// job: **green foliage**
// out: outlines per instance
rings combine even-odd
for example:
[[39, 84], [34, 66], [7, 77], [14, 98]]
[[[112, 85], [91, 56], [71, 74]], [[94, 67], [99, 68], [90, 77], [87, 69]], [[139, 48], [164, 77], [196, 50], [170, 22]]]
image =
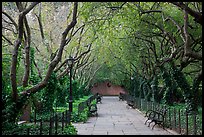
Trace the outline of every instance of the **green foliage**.
[[85, 89], [86, 85], [86, 83], [84, 84], [79, 86], [78, 90], [78, 94], [79, 98], [82, 98], [83, 97], [91, 94], [90, 89]]
[[57, 91], [57, 87], [58, 83], [57, 81], [56, 74], [54, 73], [52, 73], [49, 80], [48, 81], [48, 82], [45, 88], [44, 87], [44, 92], [42, 96], [42, 100], [41, 101], [43, 105], [43, 110], [46, 111], [51, 111], [53, 107], [53, 103], [55, 99], [55, 95]]
[[[3, 88], [7, 86], [9, 86], [10, 80], [9, 82], [10, 78], [9, 75], [10, 71], [9, 73], [10, 69], [11, 55], [7, 54], [3, 54], [2, 57], [2, 81], [4, 81], [4, 83], [2, 83], [2, 86], [5, 86], [1, 88]], [[2, 53], [4, 52], [3, 50]]]
[[2, 131], [2, 135], [13, 135], [17, 134], [17, 133], [19, 129], [17, 124], [13, 123], [5, 123], [6, 125], [3, 124]]
[[[3, 130], [2, 135], [28, 135], [28, 129], [30, 129], [29, 131], [29, 135], [39, 135], [40, 131], [40, 125], [38, 124], [27, 123], [23, 124], [19, 124], [21, 125], [13, 124], [9, 124], [7, 128], [8, 129], [10, 130]], [[65, 126], [63, 131], [62, 132], [62, 128], [59, 124], [58, 126], [57, 135], [77, 135], [77, 130], [72, 124], [70, 125]], [[47, 124], [43, 123], [42, 130], [42, 135], [49, 135], [49, 124]], [[55, 130], [56, 129], [52, 129], [52, 134], [54, 134]]]
[[158, 80], [158, 76], [154, 76], [153, 81], [152, 79], [151, 86], [152, 92], [154, 92], [154, 100], [152, 101], [160, 102], [159, 93], [159, 87], [158, 89], [159, 84]]
[[12, 99], [10, 92], [11, 94], [11, 88], [7, 82], [3, 79], [2, 80], [2, 105], [1, 103], [2, 107], [2, 129], [6, 128], [7, 126], [7, 124], [12, 123], [15, 121], [16, 116], [15, 112], [16, 108], [15, 110], [16, 107], [14, 106], [16, 106]]
[[56, 74], [54, 73], [52, 73], [47, 85], [46, 86], [41, 92], [37, 93], [35, 97], [33, 97], [38, 99], [43, 106], [42, 105], [42, 109], [40, 113], [48, 113], [52, 111], [53, 107], [65, 107], [67, 106], [68, 98], [68, 93], [69, 95], [68, 89], [69, 85], [66, 77], [64, 77], [58, 80]]
[[39, 76], [37, 76], [36, 72], [34, 70], [34, 65], [35, 55], [35, 51], [33, 47], [30, 47], [30, 70], [31, 74], [30, 72], [30, 78], [29, 79], [32, 84], [35, 85], [40, 82], [40, 80]]
[[74, 111], [72, 117], [72, 122], [86, 122], [88, 119], [88, 115], [89, 111], [88, 113], [88, 108], [86, 108], [79, 114], [78, 115], [78, 110]]
[[[76, 29], [83, 24], [85, 24], [84, 30], [80, 38], [77, 32], [64, 51], [66, 56], [62, 55], [62, 61], [65, 59], [67, 54], [74, 53], [76, 48], [80, 52], [87, 44], [92, 43], [91, 55], [89, 60], [94, 58], [93, 68], [84, 68], [82, 73], [84, 78], [89, 77], [88, 70], [94, 70], [98, 66], [102, 65], [91, 82], [91, 84], [108, 80], [117, 85], [122, 85], [128, 90], [131, 95], [139, 96], [150, 100], [152, 96], [152, 90], [154, 90], [156, 101], [160, 101], [160, 96], [163, 96], [165, 103], [171, 105], [179, 99], [183, 100], [183, 95], [188, 108], [194, 110], [202, 100], [202, 85], [200, 90], [199, 88], [200, 82], [194, 78], [195, 71], [200, 70], [202, 65], [202, 61], [194, 59], [189, 59], [189, 66], [187, 60], [187, 65], [181, 72], [178, 68], [169, 67], [170, 63], [166, 61], [167, 67], [163, 66], [155, 73], [162, 76], [157, 79], [155, 76], [153, 80], [145, 78], [151, 77], [157, 63], [172, 55], [172, 50], [177, 49], [176, 56], [173, 60], [178, 66], [183, 64], [178, 64], [183, 61], [180, 49], [184, 49], [185, 44], [181, 37], [182, 35], [178, 28], [179, 25], [182, 28], [184, 20], [183, 15], [183, 11], [176, 6], [172, 6], [172, 3], [164, 2], [140, 2], [126, 3], [120, 8], [123, 2], [88, 2], [84, 3], [79, 3]], [[36, 27], [39, 28], [37, 21], [30, 18], [33, 16], [27, 16], [29, 23], [32, 27], [31, 44], [35, 43], [36, 52], [32, 44], [30, 50], [30, 71], [29, 86], [25, 88], [21, 86], [24, 69], [23, 58], [24, 60], [24, 39], [18, 51], [17, 64], [17, 83], [19, 92], [39, 83], [41, 81], [34, 66], [34, 59], [42, 72], [46, 72], [49, 65], [50, 52], [58, 50], [59, 34], [64, 31], [71, 19], [72, 7], [70, 4], [58, 3], [42, 3], [41, 16], [45, 38], [43, 42], [41, 41], [40, 32]], [[67, 107], [68, 103], [70, 82], [68, 76], [57, 79], [57, 74], [53, 73], [50, 78], [46, 87], [31, 97], [43, 104], [41, 116], [47, 118], [50, 112], [55, 107]], [[11, 95], [10, 72], [13, 47], [4, 37], [2, 44], [2, 95], [3, 109], [2, 109], [4, 124], [15, 115], [21, 115], [15, 113], [17, 109], [11, 100]], [[194, 52], [199, 53], [202, 49], [202, 26], [195, 22], [193, 17], [189, 14], [188, 27], [188, 32], [192, 41], [190, 46]], [[85, 89], [87, 83], [81, 86], [79, 80], [75, 79], [72, 84], [73, 88], [73, 99], [76, 100], [90, 93], [89, 89]], [[8, 21], [3, 14], [2, 23], [3, 27], [2, 32], [9, 40], [13, 42], [17, 35], [13, 34], [12, 30], [16, 31]], [[16, 21], [19, 13], [15, 4], [11, 2], [4, 2], [2, 6], [5, 12]], [[203, 9], [201, 3], [188, 2], [188, 6], [194, 10], [199, 12]], [[130, 81], [129, 73], [132, 75], [131, 67], [130, 63], [138, 67], [137, 74], [133, 74], [134, 80]], [[20, 106], [31, 100], [24, 96], [20, 96], [18, 102]], [[82, 121], [86, 119], [86, 112], [79, 116], [73, 115], [74, 119], [80, 118]], [[159, 94], [158, 81], [164, 86], [163, 91]], [[145, 13], [145, 11], [156, 11], [160, 10], [163, 12], [155, 12]], [[32, 12], [38, 14], [38, 8], [35, 8]], [[145, 24], [144, 20], [150, 22]], [[75, 45], [79, 43], [79, 48]], [[80, 71], [76, 71], [77, 76]], [[190, 75], [185, 75], [185, 73], [190, 73]], [[155, 87], [151, 88], [152, 83]], [[117, 8], [109, 8], [112, 6]], [[81, 42], [77, 41], [81, 38]], [[156, 25], [162, 29], [157, 28]], [[170, 41], [173, 39], [175, 42]], [[62, 108], [60, 111], [64, 111]]]
[[139, 97], [140, 95], [141, 90], [139, 88], [140, 84], [140, 80], [139, 82], [140, 78], [136, 73], [134, 77], [133, 76], [132, 87], [133, 94], [135, 97]]
[[70, 126], [65, 127], [65, 131], [63, 132], [62, 133], [62, 134], [71, 135], [77, 135], [77, 129], [72, 125], [68, 125]]
[[[75, 122], [83, 122], [87, 121], [87, 120], [89, 116], [89, 114], [88, 107], [86, 107], [79, 115], [78, 111], [78, 107], [79, 103], [86, 101], [90, 96], [91, 95], [87, 96], [82, 96], [84, 97], [77, 99], [79, 100], [75, 100], [74, 105], [76, 107], [73, 108], [72, 121]], [[94, 100], [90, 103], [96, 103], [96, 101]]]
[[198, 104], [195, 102], [198, 100], [195, 100], [195, 96], [192, 94], [196, 94], [194, 93], [193, 93], [191, 88], [185, 77], [185, 76], [182, 72], [182, 71], [177, 68], [173, 65], [172, 66], [173, 74], [174, 78], [176, 81], [178, 85], [184, 93], [184, 97], [186, 104], [186, 108], [188, 111], [192, 111], [197, 110]]
[[150, 84], [148, 80], [144, 78], [141, 78], [140, 80], [140, 84], [139, 88], [140, 92], [140, 97], [143, 98], [144, 98], [149, 101], [151, 97], [152, 93], [151, 94], [152, 90], [151, 92]]
[[[47, 85], [42, 91], [37, 93], [33, 96], [35, 101], [39, 100], [41, 105], [42, 105], [40, 109], [40, 110], [37, 111], [37, 118], [39, 121], [41, 117], [44, 120], [48, 121], [51, 113], [55, 112], [65, 112], [66, 109], [68, 109], [69, 91], [70, 84], [69, 82], [69, 78], [66, 76], [63, 77], [59, 79], [56, 78], [56, 74], [54, 72], [51, 76]], [[79, 119], [77, 120], [84, 119], [85, 119], [83, 115], [79, 117], [74, 115], [77, 111], [75, 110], [77, 106], [75, 102], [86, 94], [90, 92], [84, 92], [85, 85], [79, 86], [78, 82], [77, 80], [73, 80], [72, 84], [73, 96], [74, 103], [72, 104], [76, 107], [73, 107], [73, 116], [72, 114], [73, 119]], [[34, 117], [33, 113], [32, 115], [32, 119]]]
[[75, 80], [73, 80], [72, 83], [72, 94], [74, 99], [78, 99], [80, 95], [79, 94], [78, 92], [79, 88], [79, 83]]
[[174, 93], [176, 93], [177, 87], [177, 85], [174, 80], [171, 74], [171, 72], [167, 72], [166, 68], [163, 66], [161, 66], [160, 69], [162, 73], [161, 75], [164, 80], [165, 85], [164, 85], [166, 88], [166, 92], [165, 90], [163, 98], [165, 102], [165, 103], [169, 105], [173, 105], [174, 100], [172, 99], [175, 98]]
[[56, 91], [54, 103], [54, 106], [61, 107], [65, 107], [67, 105], [68, 99], [69, 90], [68, 89], [69, 85], [68, 81], [69, 82], [67, 77], [63, 77], [59, 79], [57, 84], [55, 85], [56, 87]]
[[2, 99], [2, 129], [6, 128], [7, 126], [7, 124], [12, 123], [16, 120], [14, 119], [16, 114], [15, 113], [15, 104], [12, 100], [11, 96], [7, 96], [6, 98]]

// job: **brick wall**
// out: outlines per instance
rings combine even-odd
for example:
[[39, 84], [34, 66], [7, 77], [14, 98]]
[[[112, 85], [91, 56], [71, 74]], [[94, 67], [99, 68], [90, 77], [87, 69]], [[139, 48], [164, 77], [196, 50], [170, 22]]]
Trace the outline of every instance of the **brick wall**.
[[109, 82], [104, 82], [102, 83], [96, 83], [91, 90], [91, 91], [93, 94], [98, 93], [102, 95], [119, 95], [120, 92], [125, 93], [125, 91], [122, 87], [117, 85], [113, 85]]

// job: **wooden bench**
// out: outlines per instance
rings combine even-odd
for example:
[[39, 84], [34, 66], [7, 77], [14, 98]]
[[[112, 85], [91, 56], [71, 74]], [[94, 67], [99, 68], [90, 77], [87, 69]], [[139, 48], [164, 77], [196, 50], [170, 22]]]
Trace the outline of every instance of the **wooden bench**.
[[145, 116], [147, 117], [147, 121], [146, 119], [145, 124], [146, 124], [148, 120], [151, 120], [149, 123], [148, 127], [150, 127], [150, 125], [153, 121], [155, 123], [152, 128], [153, 129], [156, 124], [161, 125], [162, 125], [162, 126], [164, 130], [164, 123], [165, 117], [167, 110], [166, 108], [160, 108], [162, 109], [153, 110], [149, 110], [147, 111]]

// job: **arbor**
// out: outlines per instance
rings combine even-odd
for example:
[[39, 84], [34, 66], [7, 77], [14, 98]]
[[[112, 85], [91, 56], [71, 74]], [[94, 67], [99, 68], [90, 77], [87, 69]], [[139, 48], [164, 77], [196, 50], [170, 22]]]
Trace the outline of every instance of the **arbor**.
[[[194, 100], [190, 99], [194, 93], [194, 95], [200, 95], [202, 87], [201, 85], [202, 79], [202, 52], [201, 54], [202, 46], [202, 4], [199, 2], [78, 2], [71, 3], [63, 2], [52, 2], [48, 3], [40, 2], [3, 2], [2, 11], [2, 23], [3, 81], [6, 86], [2, 87], [10, 93], [12, 90], [12, 99], [17, 104], [17, 108], [21, 108], [23, 104], [22, 98], [27, 99], [32, 95], [38, 92], [46, 86], [53, 72], [57, 75], [58, 80], [69, 74], [69, 69], [66, 62], [71, 55], [75, 60], [73, 76], [80, 86], [88, 89], [96, 82], [107, 79], [116, 84], [122, 84], [134, 94], [138, 96], [143, 95], [152, 98], [153, 92], [151, 86], [156, 78], [158, 81], [157, 88], [155, 88], [155, 95], [159, 93], [159, 87], [165, 89], [164, 94], [171, 96], [163, 98], [171, 102], [170, 97], [180, 91], [188, 98], [195, 108], [200, 96], [193, 96]], [[189, 88], [184, 89], [179, 81], [185, 80]], [[142, 90], [136, 90], [139, 86]], [[10, 77], [6, 76], [9, 72]], [[180, 80], [177, 76], [181, 75]], [[7, 63], [11, 60], [11, 64]], [[172, 83], [169, 84], [168, 79]]]
[[[202, 46], [202, 32], [201, 30], [202, 26], [200, 17], [202, 16], [201, 10], [202, 8], [201, 3], [197, 2], [168, 2], [170, 3], [162, 2], [108, 2], [106, 3], [87, 3], [91, 10], [86, 12], [91, 19], [97, 20], [92, 25], [94, 30], [99, 37], [96, 42], [96, 45], [103, 45], [97, 50], [99, 64], [101, 62], [105, 62], [101, 68], [101, 72], [105, 71], [105, 67], [111, 70], [118, 70], [113, 72], [115, 74], [108, 76], [113, 76], [112, 80], [115, 79], [124, 83], [123, 79], [118, 79], [116, 78], [122, 74], [122, 78], [126, 79], [125, 85], [129, 89], [130, 78], [134, 75], [135, 72], [149, 81], [152, 81], [155, 77], [159, 75], [159, 86], [164, 86], [165, 82], [165, 77], [162, 77], [163, 70], [167, 71], [168, 76], [172, 84], [166, 83], [169, 87], [165, 91], [166, 96], [168, 93], [170, 99], [172, 95], [180, 91], [180, 85], [174, 76], [172, 71], [179, 69], [189, 84], [192, 91], [182, 90], [184, 96], [189, 93], [191, 94], [201, 92], [192, 87], [196, 82], [198, 90], [200, 80], [199, 80], [202, 75], [202, 68], [201, 66], [202, 62], [201, 58], [202, 56], [201, 52]], [[106, 56], [101, 56], [103, 52]], [[170, 67], [173, 62], [174, 67]], [[178, 86], [174, 85], [176, 81]], [[179, 88], [179, 91], [175, 90]], [[148, 91], [152, 93], [152, 90]], [[192, 104], [195, 101], [191, 101]]]

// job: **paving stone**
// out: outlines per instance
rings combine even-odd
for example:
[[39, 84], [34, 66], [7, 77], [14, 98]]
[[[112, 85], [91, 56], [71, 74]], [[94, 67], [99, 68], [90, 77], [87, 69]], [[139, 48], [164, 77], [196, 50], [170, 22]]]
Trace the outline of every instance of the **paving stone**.
[[103, 96], [102, 100], [102, 104], [97, 104], [98, 110], [98, 117], [90, 117], [86, 123], [73, 123], [73, 125], [77, 128], [78, 132], [78, 135], [174, 135], [178, 133], [170, 132], [168, 130], [164, 130], [160, 127], [156, 125], [152, 131], [151, 127], [148, 127], [148, 124], [145, 125], [144, 123], [147, 118], [146, 117], [145, 118], [143, 113], [142, 113], [136, 109], [129, 108], [125, 107], [127, 106], [126, 101], [119, 101], [117, 96]]
[[125, 134], [121, 131], [123, 130], [111, 130], [107, 131], [107, 134], [110, 135], [123, 135]]

